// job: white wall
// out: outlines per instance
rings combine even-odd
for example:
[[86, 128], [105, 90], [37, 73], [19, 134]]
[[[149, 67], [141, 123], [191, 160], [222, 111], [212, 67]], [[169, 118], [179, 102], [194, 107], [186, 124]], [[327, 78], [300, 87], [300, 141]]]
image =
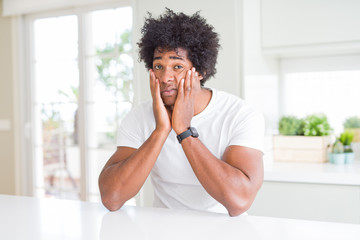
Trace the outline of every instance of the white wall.
[[272, 134], [274, 129], [277, 129], [277, 120], [279, 113], [279, 95], [278, 60], [273, 57], [265, 56], [263, 54], [261, 46], [261, 5], [261, 0], [244, 0], [243, 3], [243, 53], [243, 65], [245, 100], [263, 113], [266, 123], [264, 149], [265, 153], [264, 157], [265, 163], [271, 163], [272, 159]]

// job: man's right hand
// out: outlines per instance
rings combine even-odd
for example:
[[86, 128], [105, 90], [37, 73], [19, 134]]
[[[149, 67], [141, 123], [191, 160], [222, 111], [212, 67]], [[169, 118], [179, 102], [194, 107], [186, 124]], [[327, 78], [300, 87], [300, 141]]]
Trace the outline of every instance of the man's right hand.
[[165, 107], [164, 103], [161, 97], [160, 88], [160, 83], [159, 79], [157, 79], [152, 69], [150, 69], [150, 88], [153, 101], [153, 108], [156, 124], [156, 130], [163, 131], [169, 134], [172, 128], [171, 123], [171, 111]]

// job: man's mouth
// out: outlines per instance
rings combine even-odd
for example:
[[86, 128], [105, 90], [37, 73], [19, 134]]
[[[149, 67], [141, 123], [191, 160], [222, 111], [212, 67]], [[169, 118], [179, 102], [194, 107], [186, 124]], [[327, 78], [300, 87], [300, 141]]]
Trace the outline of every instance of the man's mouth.
[[177, 89], [175, 88], [171, 88], [167, 89], [161, 91], [161, 96], [164, 97], [169, 97], [173, 96], [177, 94]]

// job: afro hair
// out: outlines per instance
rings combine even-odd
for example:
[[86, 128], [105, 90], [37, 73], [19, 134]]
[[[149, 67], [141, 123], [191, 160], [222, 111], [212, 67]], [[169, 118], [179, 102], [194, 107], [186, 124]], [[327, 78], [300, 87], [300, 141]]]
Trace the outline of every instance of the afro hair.
[[216, 71], [216, 64], [218, 52], [220, 47], [218, 34], [213, 30], [213, 26], [207, 24], [205, 19], [199, 15], [199, 11], [191, 16], [189, 16], [183, 13], [175, 13], [166, 7], [166, 12], [157, 19], [153, 18], [149, 12], [148, 14], [148, 18], [145, 19], [145, 23], [141, 31], [142, 37], [138, 43], [139, 49], [139, 58], [144, 62], [147, 69], [151, 69], [153, 66], [153, 61], [154, 51], [158, 48], [162, 48], [168, 50], [177, 50], [178, 47], [187, 50], [188, 58], [202, 77], [201, 84], [202, 86], [211, 77], [215, 75]]

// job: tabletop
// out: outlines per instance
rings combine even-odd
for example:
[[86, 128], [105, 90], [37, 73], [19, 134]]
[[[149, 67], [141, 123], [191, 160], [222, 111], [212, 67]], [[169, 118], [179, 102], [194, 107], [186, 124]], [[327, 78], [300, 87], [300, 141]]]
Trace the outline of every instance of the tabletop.
[[245, 239], [249, 240], [256, 239], [284, 239], [288, 240], [295, 239], [360, 239], [360, 225], [287, 219], [242, 215], [237, 217], [233, 217], [223, 214], [186, 210], [180, 210], [126, 206], [115, 212], [110, 212], [99, 203], [95, 203], [65, 200], [45, 199], [27, 197], [0, 195], [0, 239], [54, 240], [61, 239], [84, 239], [88, 240], [93, 239], [107, 240], [112, 239], [150, 239], [168, 239], [204, 239], [208, 240], [217, 239]]

